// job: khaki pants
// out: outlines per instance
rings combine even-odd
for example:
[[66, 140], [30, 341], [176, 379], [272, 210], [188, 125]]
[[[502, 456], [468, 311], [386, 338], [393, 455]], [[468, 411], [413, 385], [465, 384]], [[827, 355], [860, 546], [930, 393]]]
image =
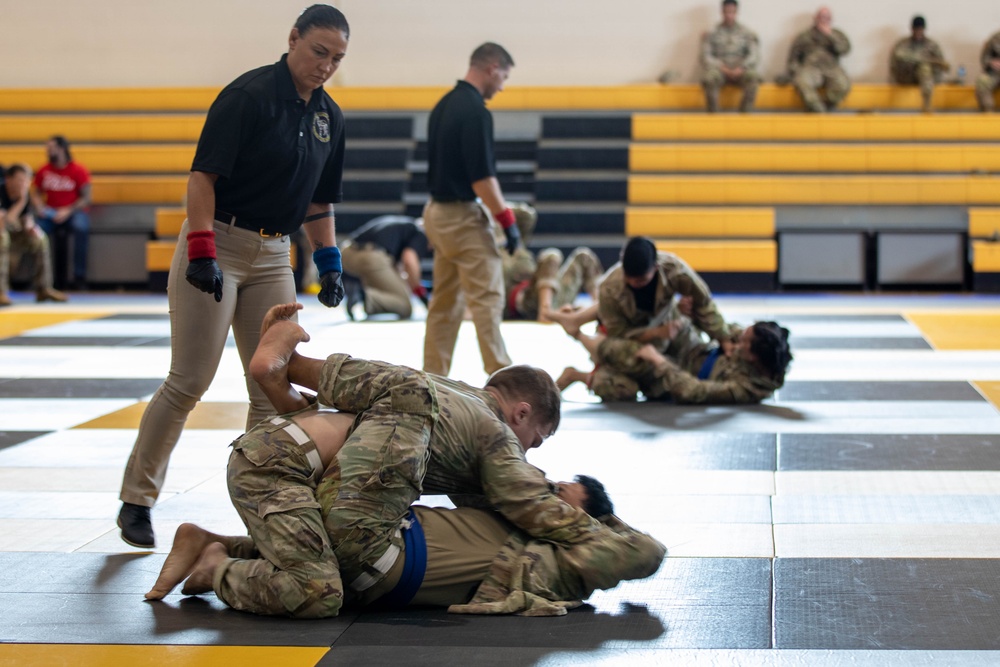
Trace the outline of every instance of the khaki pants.
[[[817, 112], [822, 112], [835, 107], [846, 97], [850, 89], [850, 81], [845, 71], [840, 67], [830, 68], [822, 68], [814, 66], [802, 66], [793, 77], [793, 83], [808, 111]], [[825, 90], [825, 101], [821, 96], [819, 90], [822, 86]]]
[[480, 205], [474, 202], [443, 203], [430, 201], [424, 209], [425, 232], [434, 249], [433, 291], [427, 317], [424, 350], [424, 371], [448, 376], [465, 306], [467, 301], [476, 330], [485, 371], [491, 373], [511, 364], [500, 330], [505, 302], [501, 257], [490, 228], [490, 219]]
[[409, 319], [412, 314], [412, 306], [410, 298], [410, 290], [397, 269], [393, 258], [381, 248], [368, 244], [359, 245], [348, 243], [341, 247], [343, 268], [345, 273], [355, 276], [360, 280], [365, 291], [365, 312], [370, 315], [386, 313], [396, 314], [402, 319]]
[[216, 222], [214, 226], [218, 263], [223, 273], [224, 285], [222, 302], [216, 303], [213, 295], [200, 291], [184, 279], [188, 263], [185, 239], [189, 228], [186, 221], [181, 230], [168, 278], [168, 299], [171, 327], [171, 364], [168, 376], [151, 400], [142, 417], [137, 438], [125, 471], [120, 497], [123, 502], [152, 507], [162, 487], [169, 458], [179, 438], [189, 414], [212, 382], [222, 356], [231, 326], [245, 373], [250, 402], [247, 430], [274, 411], [263, 392], [246, 370], [258, 343], [261, 323], [266, 312], [274, 305], [295, 301], [294, 282], [290, 265], [288, 237], [264, 238], [255, 232]]

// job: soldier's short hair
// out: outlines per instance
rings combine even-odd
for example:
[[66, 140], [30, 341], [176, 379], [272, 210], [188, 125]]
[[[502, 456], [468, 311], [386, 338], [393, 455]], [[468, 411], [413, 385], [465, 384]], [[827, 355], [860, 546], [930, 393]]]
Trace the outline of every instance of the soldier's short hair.
[[31, 167], [24, 163], [17, 162], [12, 164], [3, 171], [4, 176], [7, 178], [12, 178], [20, 174], [26, 174], [30, 177], [32, 173]]
[[532, 414], [538, 424], [550, 426], [553, 433], [560, 423], [561, 409], [561, 394], [551, 376], [544, 370], [526, 365], [516, 365], [500, 369], [491, 375], [485, 386], [495, 388], [506, 400], [516, 402], [523, 401], [532, 405]]
[[754, 335], [750, 347], [750, 352], [756, 356], [760, 364], [770, 373], [772, 378], [782, 386], [788, 366], [793, 359], [788, 342], [789, 330], [772, 321], [759, 321], [752, 326]]
[[587, 498], [583, 506], [584, 511], [591, 516], [597, 518], [613, 513], [614, 510], [612, 502], [607, 493], [603, 484], [596, 479], [592, 477], [584, 475], [576, 475], [574, 481], [582, 485], [587, 490]]
[[622, 250], [621, 259], [623, 272], [628, 277], [642, 277], [646, 275], [656, 266], [657, 258], [657, 251], [654, 243], [646, 237], [638, 236], [628, 240]]
[[738, 6], [738, 1], [736, 0], [723, 0], [722, 3], [722, 7], [724, 7], [728, 5]]
[[502, 69], [507, 69], [514, 66], [514, 62], [510, 54], [501, 45], [491, 42], [487, 42], [482, 44], [474, 50], [470, 58], [470, 67], [485, 68], [492, 64], [496, 64]]
[[911, 29], [926, 28], [926, 21], [924, 17], [920, 15], [916, 15], [912, 20], [911, 25]]

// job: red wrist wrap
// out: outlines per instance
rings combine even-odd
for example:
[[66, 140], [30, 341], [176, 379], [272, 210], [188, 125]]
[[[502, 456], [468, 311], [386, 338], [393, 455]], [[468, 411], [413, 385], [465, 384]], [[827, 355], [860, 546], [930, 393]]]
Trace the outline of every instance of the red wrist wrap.
[[214, 230], [190, 232], [187, 236], [188, 252], [188, 258], [190, 262], [196, 259], [209, 258], [216, 259], [216, 249], [214, 241], [215, 234]]
[[494, 216], [497, 222], [506, 230], [516, 223], [516, 218], [511, 208], [505, 208], [504, 210]]

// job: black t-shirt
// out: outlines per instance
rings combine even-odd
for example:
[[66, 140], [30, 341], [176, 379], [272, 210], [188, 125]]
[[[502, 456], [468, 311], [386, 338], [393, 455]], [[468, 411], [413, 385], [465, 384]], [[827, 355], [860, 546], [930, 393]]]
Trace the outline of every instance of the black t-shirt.
[[658, 282], [658, 277], [654, 275], [654, 279], [650, 281], [647, 285], [641, 288], [637, 289], [629, 287], [635, 298], [637, 309], [644, 312], [653, 313], [655, 303], [657, 286]]
[[493, 145], [493, 124], [491, 115], [480, 92], [468, 82], [459, 81], [455, 87], [440, 100], [431, 113], [428, 125], [428, 187], [432, 198], [441, 201], [472, 201], [477, 198], [470, 184], [496, 174]]
[[421, 258], [429, 256], [427, 239], [424, 233], [417, 225], [414, 218], [408, 216], [384, 215], [370, 221], [354, 232], [350, 239], [356, 244], [371, 244], [381, 248], [399, 263], [404, 248], [412, 248]]
[[341, 201], [345, 138], [343, 115], [339, 107], [322, 88], [314, 90], [308, 104], [298, 96], [284, 54], [279, 62], [247, 72], [223, 89], [210, 108], [191, 169], [219, 175], [215, 186], [216, 208], [236, 216], [238, 220], [271, 233], [291, 233], [301, 226], [310, 202], [333, 203]]

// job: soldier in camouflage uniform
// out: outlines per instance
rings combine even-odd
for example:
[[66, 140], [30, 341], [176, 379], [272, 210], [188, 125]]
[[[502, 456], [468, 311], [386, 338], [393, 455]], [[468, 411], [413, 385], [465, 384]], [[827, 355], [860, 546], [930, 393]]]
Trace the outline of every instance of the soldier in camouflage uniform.
[[994, 92], [1000, 85], [1000, 32], [996, 32], [984, 45], [981, 52], [981, 60], [983, 72], [976, 80], [976, 95], [980, 110], [987, 112], [994, 111]]
[[[622, 253], [622, 260], [607, 272], [601, 282], [597, 314], [609, 339], [625, 339], [641, 343], [650, 343], [660, 351], [666, 351], [676, 333], [676, 322], [682, 317], [675, 300], [676, 295], [691, 297], [691, 322], [715, 340], [727, 340], [730, 336], [729, 328], [719, 312], [708, 287], [700, 276], [681, 259], [672, 253], [657, 252], [655, 245], [646, 237], [634, 237], [627, 242]], [[636, 375], [631, 360], [621, 367], [610, 361], [599, 366], [594, 375], [591, 388], [598, 395], [613, 400], [635, 400], [637, 391], [646, 392], [654, 378], [646, 373]]]
[[[648, 399], [670, 398], [679, 403], [755, 403], [769, 397], [783, 385], [784, 376], [792, 357], [787, 341], [788, 331], [773, 322], [758, 322], [746, 329], [734, 324], [729, 325], [731, 337], [716, 344], [705, 341], [686, 315], [672, 322], [674, 332], [664, 352], [650, 345], [622, 338], [612, 339], [599, 332], [590, 336], [581, 332], [580, 326], [590, 320], [591, 315], [582, 310], [580, 316], [565, 319], [561, 322], [568, 333], [582, 343], [598, 366], [607, 365], [617, 369], [618, 373], [595, 379], [596, 371], [587, 372], [571, 367], [565, 369], [556, 384], [563, 390], [575, 382], [583, 382], [605, 401], [633, 400], [640, 387]], [[688, 312], [691, 300], [685, 296], [677, 305], [682, 312]]]
[[598, 522], [554, 496], [542, 472], [525, 462], [525, 450], [536, 447], [559, 426], [559, 393], [549, 376], [536, 368], [513, 366], [493, 374], [484, 389], [412, 369], [335, 354], [324, 361], [295, 354], [295, 344], [309, 338], [296, 324], [284, 319], [299, 309], [295, 303], [269, 310], [251, 372], [278, 410], [293, 411], [310, 405], [289, 383], [318, 391], [319, 404], [357, 414], [349, 437], [337, 457], [342, 482], [324, 520], [344, 582], [358, 595], [382, 581], [401, 553], [400, 525], [405, 521], [410, 504], [423, 492], [481, 495], [507, 519], [534, 537], [566, 545], [585, 541], [601, 530]]
[[[850, 51], [850, 42], [844, 33], [832, 28], [832, 14], [828, 8], [824, 7], [818, 10], [812, 27], [799, 35], [792, 44], [787, 63], [788, 74], [807, 109], [814, 112], [822, 112], [836, 107], [848, 94], [850, 87], [849, 77], [838, 61]], [[821, 87], [825, 88], [825, 100], [821, 98], [819, 91]]]
[[719, 97], [722, 86], [727, 84], [740, 86], [744, 92], [739, 108], [741, 112], [748, 112], [753, 108], [760, 80], [757, 70], [759, 58], [759, 41], [756, 34], [736, 21], [738, 6], [737, 0], [723, 0], [722, 7], [723, 20], [713, 31], [705, 33], [702, 39], [700, 60], [703, 70], [702, 83], [705, 93], [708, 112], [713, 113], [719, 111]]
[[943, 73], [950, 69], [937, 42], [926, 37], [926, 20], [921, 16], [915, 16], [911, 23], [911, 36], [897, 42], [891, 54], [890, 65], [891, 76], [894, 82], [906, 85], [919, 85], [921, 89], [923, 112], [930, 112], [932, 108], [931, 100], [935, 83], [940, 82]]
[[588, 248], [581, 247], [574, 250], [564, 262], [562, 252], [555, 248], [548, 248], [539, 253], [536, 267], [529, 277], [511, 285], [507, 293], [508, 302], [507, 313], [508, 318], [534, 320], [549, 323], [552, 312], [564, 306], [571, 305], [582, 291], [596, 298], [596, 283], [603, 270], [599, 258]]

